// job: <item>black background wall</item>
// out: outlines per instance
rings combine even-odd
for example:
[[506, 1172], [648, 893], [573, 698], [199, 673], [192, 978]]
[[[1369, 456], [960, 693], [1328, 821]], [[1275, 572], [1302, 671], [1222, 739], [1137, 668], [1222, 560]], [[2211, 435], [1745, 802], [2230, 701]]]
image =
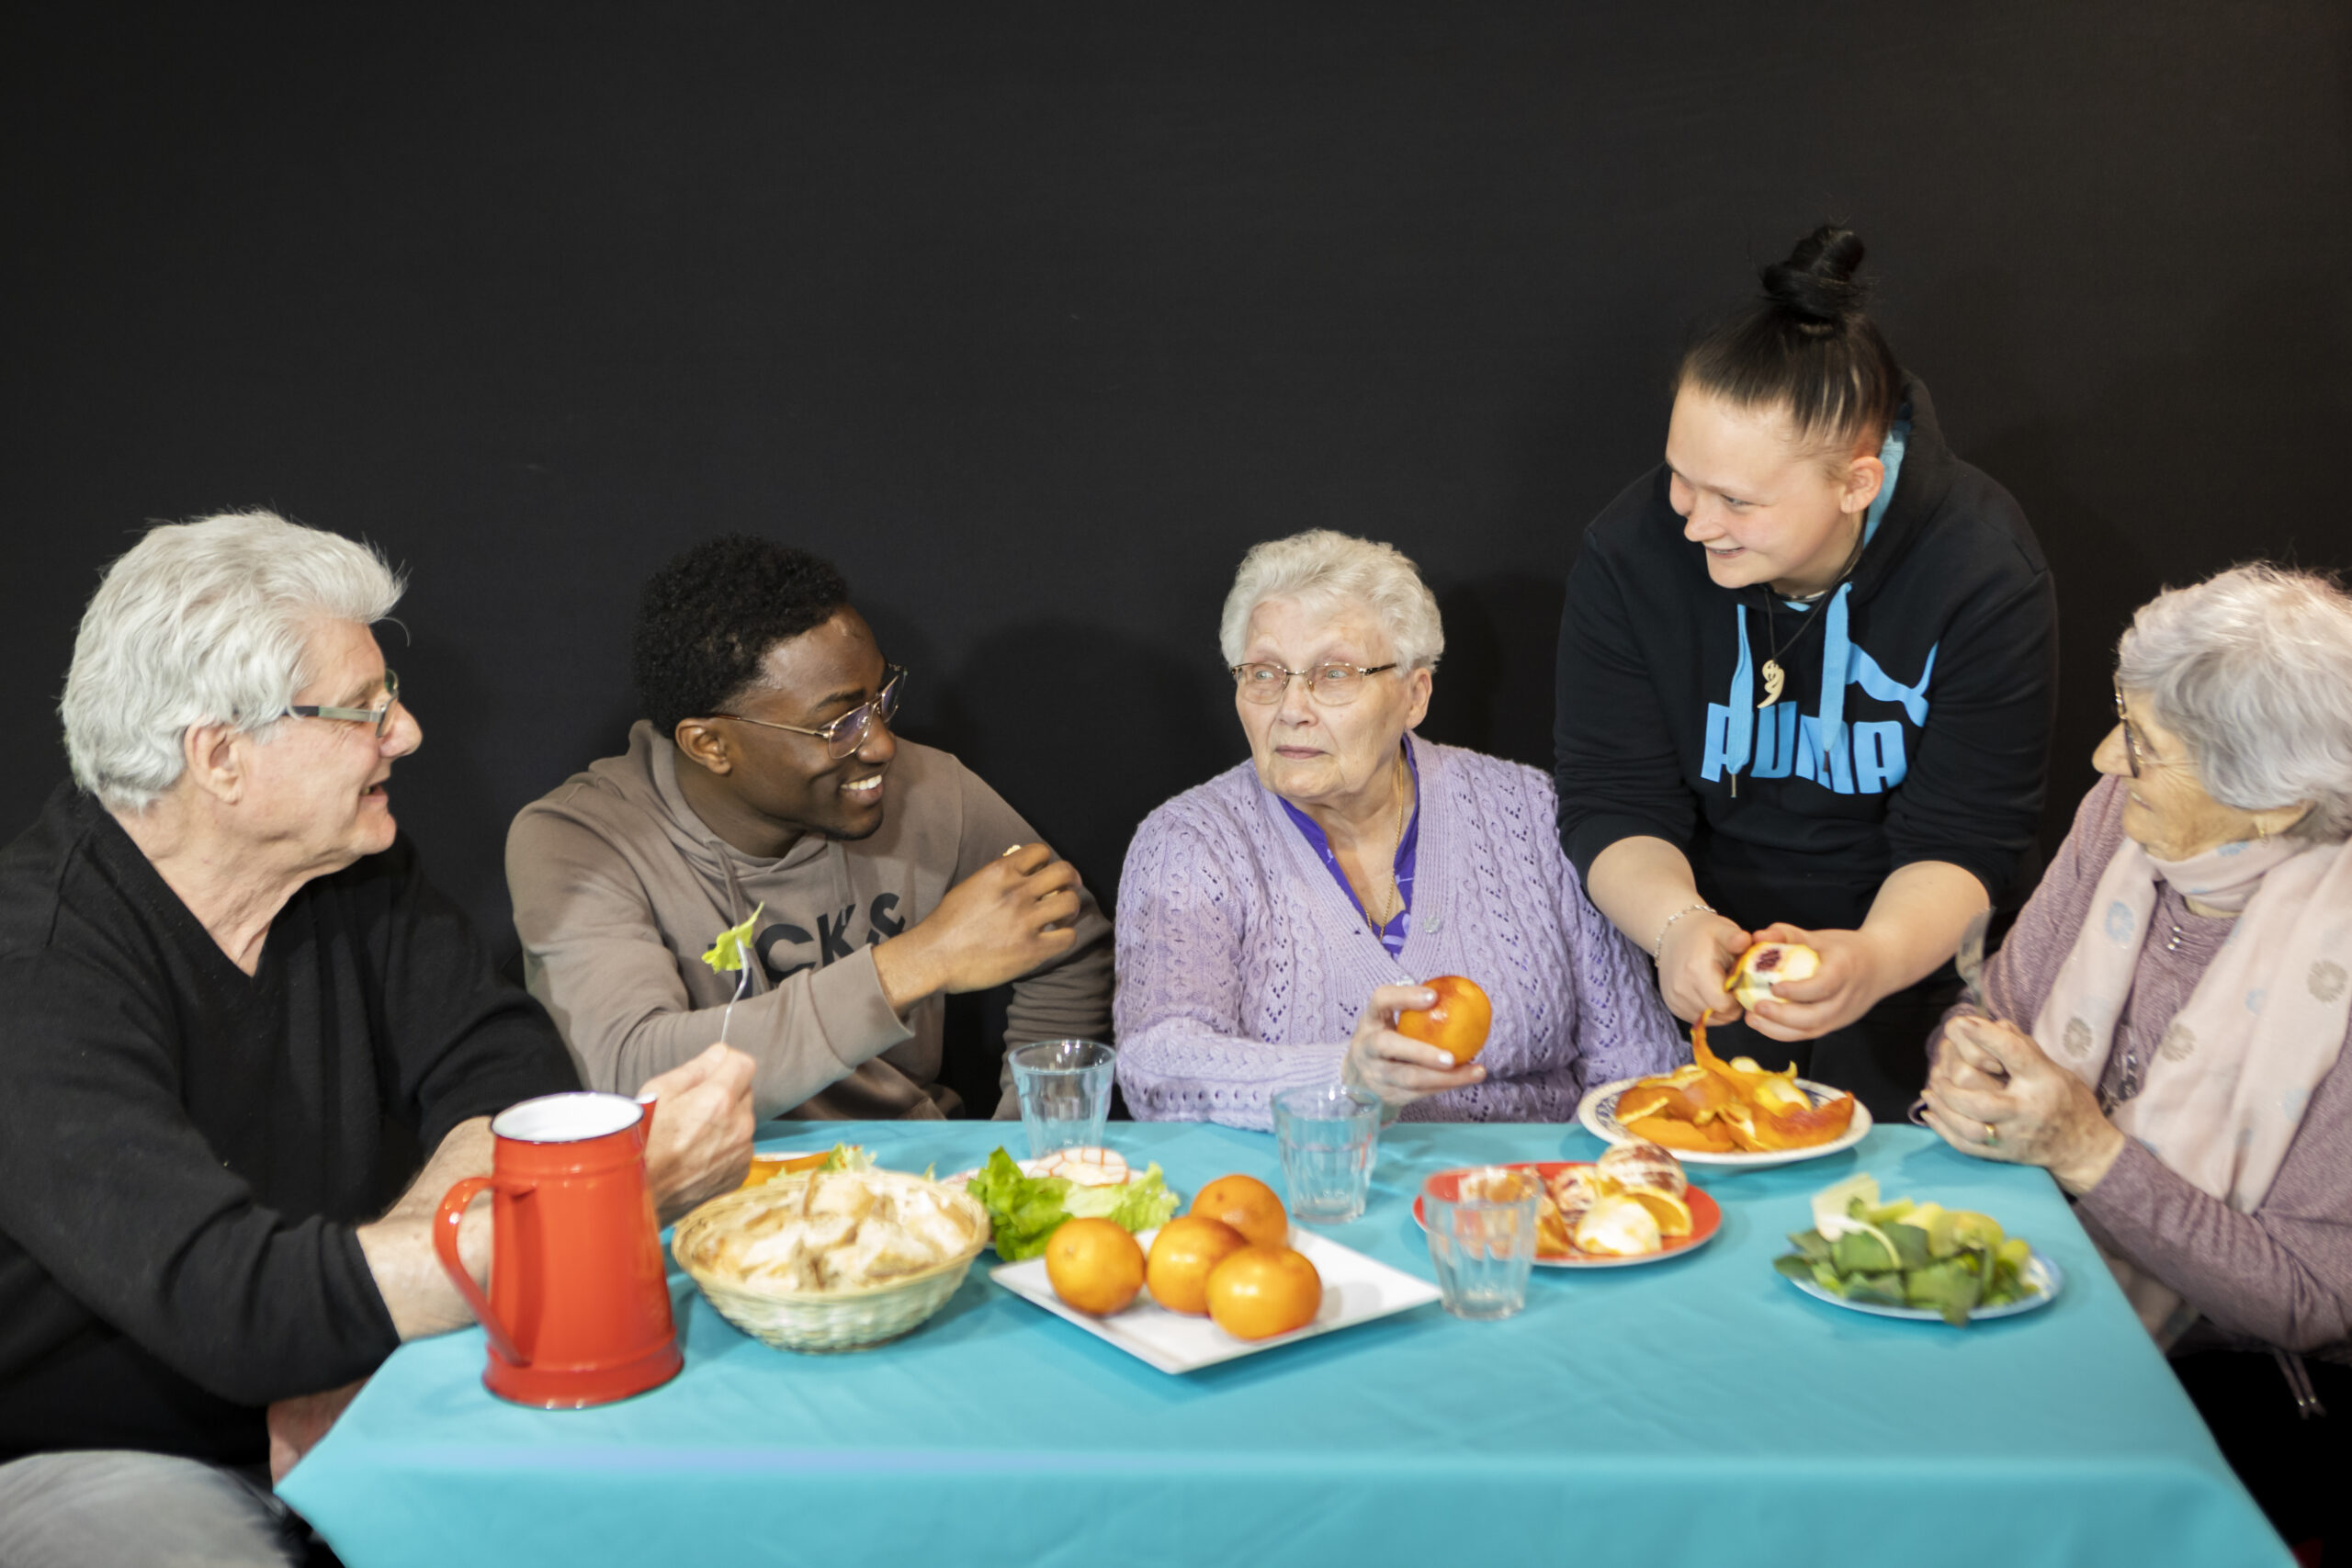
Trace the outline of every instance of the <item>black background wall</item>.
[[510, 948], [499, 852], [513, 811], [621, 739], [632, 713], [622, 642], [637, 584], [681, 545], [725, 529], [764, 530], [836, 557], [893, 656], [918, 672], [902, 729], [960, 752], [1110, 895], [1131, 827], [1154, 804], [1243, 754], [1213, 640], [1221, 592], [1250, 542], [1317, 525], [1396, 541], [1440, 590], [1451, 641], [1429, 734], [1547, 762], [1553, 626], [1580, 525], [1660, 450], [1669, 370], [1688, 328], [1824, 216], [1863, 232], [1897, 353], [1933, 387], [1956, 446], [2019, 495], [2059, 571], [2068, 664], [2050, 817], [2055, 841], [2106, 722], [2107, 645], [2153, 590], [2258, 554], [2335, 567], [2352, 561], [2343, 453], [2352, 327], [2352, 13], [2339, 3], [1711, 4], [1668, 6], [1029, 6], [345, 7], [17, 8], [0, 27], [0, 391], [1, 824], [22, 824], [63, 770], [52, 716], [81, 604], [144, 522], [256, 503], [379, 542], [414, 579], [390, 652], [429, 737], [393, 790], [437, 874]]

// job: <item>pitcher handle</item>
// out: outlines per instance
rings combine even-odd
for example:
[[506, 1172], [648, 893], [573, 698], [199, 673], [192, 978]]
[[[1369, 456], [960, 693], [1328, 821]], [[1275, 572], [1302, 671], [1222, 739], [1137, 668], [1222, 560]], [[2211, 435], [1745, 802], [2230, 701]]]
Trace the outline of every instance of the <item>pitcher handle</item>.
[[[441, 1199], [433, 1230], [434, 1248], [442, 1266], [484, 1330], [491, 1344], [502, 1358], [516, 1367], [528, 1367], [530, 1359], [520, 1352], [462, 1261], [458, 1247], [458, 1231], [468, 1206], [481, 1192], [498, 1183], [493, 1176], [476, 1176], [460, 1180]], [[509, 1182], [508, 1188], [518, 1192], [528, 1192], [529, 1186]]]

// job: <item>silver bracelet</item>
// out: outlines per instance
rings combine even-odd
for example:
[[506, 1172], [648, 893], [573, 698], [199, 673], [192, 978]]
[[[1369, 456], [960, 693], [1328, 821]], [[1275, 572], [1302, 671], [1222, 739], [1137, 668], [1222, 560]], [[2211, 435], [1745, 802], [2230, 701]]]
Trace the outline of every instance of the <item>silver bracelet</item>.
[[1662, 953], [1663, 943], [1671, 926], [1688, 914], [1702, 911], [1712, 913], [1717, 912], [1713, 908], [1702, 901], [1686, 907], [1668, 917], [1662, 925], [1651, 950], [1652, 959], [1657, 960]]

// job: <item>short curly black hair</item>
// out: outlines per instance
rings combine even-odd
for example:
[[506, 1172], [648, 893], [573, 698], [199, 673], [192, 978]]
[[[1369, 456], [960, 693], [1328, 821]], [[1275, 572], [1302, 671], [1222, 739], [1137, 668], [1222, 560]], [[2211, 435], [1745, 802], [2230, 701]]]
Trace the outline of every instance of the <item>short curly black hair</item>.
[[815, 555], [761, 537], [737, 534], [717, 537], [685, 550], [657, 571], [643, 590], [633, 634], [632, 667], [646, 715], [665, 736], [681, 721], [722, 711], [756, 679], [760, 664], [774, 645], [820, 626], [849, 600], [847, 582], [832, 564]]

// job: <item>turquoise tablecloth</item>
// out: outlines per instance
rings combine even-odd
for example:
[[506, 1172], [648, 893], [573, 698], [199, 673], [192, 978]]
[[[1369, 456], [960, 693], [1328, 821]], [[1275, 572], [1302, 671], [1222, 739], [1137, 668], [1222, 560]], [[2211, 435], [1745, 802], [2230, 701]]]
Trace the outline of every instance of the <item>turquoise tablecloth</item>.
[[[778, 1353], [736, 1333], [677, 1279], [687, 1369], [670, 1385], [622, 1404], [571, 1414], [518, 1410], [483, 1392], [479, 1330], [401, 1349], [282, 1488], [354, 1568], [540, 1563], [1069, 1564], [1095, 1568], [1142, 1562], [1762, 1564], [2285, 1564], [2288, 1554], [2234, 1478], [2045, 1175], [1961, 1158], [1916, 1129], [1878, 1129], [1851, 1153], [1771, 1171], [1700, 1177], [1725, 1213], [1719, 1237], [1685, 1259], [1618, 1271], [1538, 1270], [1526, 1313], [1503, 1324], [1459, 1323], [1433, 1306], [1180, 1377], [1165, 1375], [999, 1289], [980, 1263], [941, 1314], [909, 1338], [870, 1352], [825, 1358]], [[2070, 1287], [2046, 1310], [1963, 1330], [1864, 1317], [1804, 1298], [1769, 1267], [1819, 1187], [1860, 1168], [1886, 1190], [1992, 1213], [2064, 1265]], [[1408, 1204], [1422, 1173], [1501, 1158], [1591, 1158], [1599, 1146], [1580, 1130], [1557, 1126], [1398, 1126], [1385, 1134], [1371, 1210], [1335, 1239], [1430, 1278]], [[1117, 1125], [1112, 1140], [1133, 1157], [1159, 1160], [1184, 1193], [1231, 1169], [1278, 1179], [1272, 1138], [1205, 1125]], [[974, 1165], [1007, 1134], [993, 1124], [893, 1122], [837, 1129], [898, 1168]], [[813, 1146], [817, 1134], [797, 1128], [763, 1146]]]

